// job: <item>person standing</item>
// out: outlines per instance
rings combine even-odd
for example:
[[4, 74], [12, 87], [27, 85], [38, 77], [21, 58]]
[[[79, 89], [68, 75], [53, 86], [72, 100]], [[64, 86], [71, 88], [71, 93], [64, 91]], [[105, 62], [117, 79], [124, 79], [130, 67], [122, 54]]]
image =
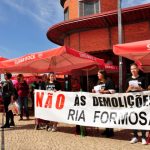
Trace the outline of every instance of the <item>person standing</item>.
[[[115, 92], [115, 86], [113, 82], [110, 78], [107, 77], [107, 75], [106, 71], [102, 70], [99, 70], [98, 73], [98, 80], [97, 84], [92, 91], [94, 93], [107, 94], [111, 94]], [[104, 135], [107, 137], [111, 137], [115, 135], [114, 134], [113, 128], [106, 128], [104, 132], [101, 134]]]
[[27, 83], [24, 79], [24, 78], [23, 74], [19, 74], [17, 77], [18, 82], [15, 87], [18, 93], [18, 101], [20, 109], [21, 114], [20, 115], [20, 119], [18, 120], [23, 120], [23, 106], [25, 111], [26, 117], [26, 119], [29, 120], [29, 114], [28, 105], [28, 101], [29, 87]]
[[79, 82], [78, 79], [74, 78], [76, 79], [72, 79], [72, 81], [71, 85], [72, 83], [71, 87], [71, 91], [77, 92], [75, 91], [80, 91], [81, 87]]
[[[46, 83], [45, 88], [45, 89], [49, 91], [52, 91], [57, 92], [55, 91], [61, 90], [61, 86], [60, 83], [56, 80], [55, 75], [53, 72], [49, 73], [48, 79], [50, 80]], [[47, 130], [50, 131], [54, 132], [57, 131], [57, 124], [59, 123], [55, 122], [52, 122], [52, 128], [48, 126], [47, 125]]]
[[45, 86], [48, 81], [48, 79], [47, 74], [43, 74], [42, 76], [42, 80], [39, 85], [39, 88], [37, 89], [41, 90], [45, 90], [46, 87]]
[[12, 74], [8, 72], [4, 74], [5, 81], [4, 82], [2, 86], [2, 97], [4, 105], [4, 109], [6, 114], [6, 123], [0, 128], [9, 128], [11, 126], [15, 126], [14, 120], [14, 116], [12, 111], [7, 109], [9, 108], [8, 107], [10, 103], [14, 101], [13, 98], [14, 91], [14, 87], [12, 82], [11, 80]]
[[[137, 64], [134, 63], [130, 65], [131, 77], [128, 78], [126, 82], [126, 93], [129, 92], [140, 92], [144, 90], [145, 88], [146, 90], [146, 81], [144, 77], [139, 75], [139, 70]], [[138, 141], [138, 130], [133, 130], [133, 137], [130, 142], [132, 144], [137, 143]], [[142, 134], [142, 144], [145, 145], [147, 144], [146, 139], [146, 130], [141, 130]]]

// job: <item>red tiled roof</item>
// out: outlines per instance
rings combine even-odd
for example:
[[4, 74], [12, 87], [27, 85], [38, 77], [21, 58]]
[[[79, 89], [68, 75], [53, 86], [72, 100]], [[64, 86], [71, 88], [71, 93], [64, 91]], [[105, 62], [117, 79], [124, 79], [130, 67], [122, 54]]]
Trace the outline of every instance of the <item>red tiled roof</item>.
[[[47, 35], [48, 39], [55, 43], [59, 45], [63, 45], [64, 43], [64, 38], [69, 34], [78, 32], [86, 30], [90, 30], [92, 29], [109, 27], [113, 26], [117, 26], [118, 18], [117, 14], [117, 10], [113, 10], [115, 11], [111, 11], [103, 13], [82, 17], [75, 19], [62, 22], [55, 25], [49, 28]], [[123, 24], [130, 24], [136, 22], [140, 22], [148, 20], [150, 20], [150, 3], [148, 4], [146, 4], [133, 7], [126, 8], [122, 9], [122, 20]]]

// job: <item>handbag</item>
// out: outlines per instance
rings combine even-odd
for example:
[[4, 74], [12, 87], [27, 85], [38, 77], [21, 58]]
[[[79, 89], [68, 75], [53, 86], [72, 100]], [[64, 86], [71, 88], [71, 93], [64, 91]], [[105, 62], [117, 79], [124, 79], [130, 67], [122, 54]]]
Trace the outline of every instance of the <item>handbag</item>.
[[19, 115], [20, 113], [20, 109], [18, 104], [15, 100], [15, 102], [11, 102], [8, 106], [8, 110], [10, 110], [14, 113], [12, 114]]

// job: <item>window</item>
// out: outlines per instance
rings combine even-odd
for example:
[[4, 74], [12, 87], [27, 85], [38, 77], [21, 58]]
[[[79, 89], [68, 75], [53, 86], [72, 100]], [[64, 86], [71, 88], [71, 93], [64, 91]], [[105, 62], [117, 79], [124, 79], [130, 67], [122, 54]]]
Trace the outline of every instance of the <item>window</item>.
[[99, 13], [99, 0], [81, 0], [83, 1], [79, 1], [79, 16], [85, 16], [93, 14]]
[[64, 20], [69, 20], [69, 9], [67, 7], [64, 12]]

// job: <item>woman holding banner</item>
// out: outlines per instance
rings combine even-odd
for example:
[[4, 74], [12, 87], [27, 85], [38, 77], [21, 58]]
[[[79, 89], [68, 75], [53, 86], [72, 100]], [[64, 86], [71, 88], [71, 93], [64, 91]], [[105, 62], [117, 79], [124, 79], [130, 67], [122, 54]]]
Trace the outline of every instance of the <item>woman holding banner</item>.
[[[134, 63], [130, 65], [130, 69], [132, 76], [127, 79], [126, 84], [126, 90], [127, 88], [126, 92], [140, 92], [144, 90], [145, 88], [146, 90], [146, 85], [145, 78], [139, 75], [139, 70], [137, 64]], [[138, 141], [138, 130], [133, 130], [133, 133], [134, 135], [130, 142], [132, 144], [137, 143]], [[146, 139], [146, 131], [144, 130], [140, 131], [142, 132], [142, 144], [145, 145], [147, 144]]]
[[[102, 70], [99, 70], [98, 73], [98, 81], [96, 87], [95, 85], [93, 90], [92, 88], [92, 92], [95, 93], [106, 94], [110, 94], [115, 93], [115, 86], [113, 82], [110, 78], [108, 78], [106, 71]], [[104, 135], [107, 137], [111, 137], [115, 135], [114, 134], [113, 128], [106, 128], [104, 132], [101, 134]]]
[[[48, 77], [49, 81], [49, 82], [46, 83], [45, 88], [46, 90], [55, 92], [59, 90], [61, 90], [61, 85], [60, 84], [56, 79], [54, 72], [50, 72]], [[46, 129], [48, 130], [46, 131], [52, 131], [53, 132], [57, 131], [57, 124], [59, 123], [52, 121], [51, 120], [52, 126], [47, 125]]]

